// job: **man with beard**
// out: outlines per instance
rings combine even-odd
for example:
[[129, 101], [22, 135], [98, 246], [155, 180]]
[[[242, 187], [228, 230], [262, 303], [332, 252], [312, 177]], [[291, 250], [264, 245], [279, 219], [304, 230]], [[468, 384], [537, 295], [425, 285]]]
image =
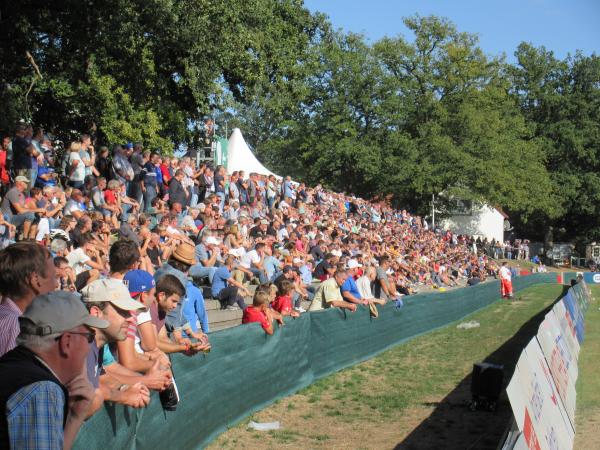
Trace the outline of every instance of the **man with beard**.
[[147, 386], [156, 384], [162, 388], [167, 381], [162, 379], [171, 375], [157, 367], [150, 370], [143, 376], [126, 368], [114, 360], [107, 344], [114, 343], [125, 339], [127, 330], [133, 318], [130, 312], [145, 308], [143, 304], [132, 299], [128, 290], [120, 280], [112, 279], [102, 279], [91, 283], [82, 290], [82, 299], [85, 303], [91, 316], [106, 320], [110, 325], [106, 328], [97, 332], [88, 354], [87, 367], [89, 379], [95, 389], [94, 399], [88, 415], [90, 416], [101, 407], [103, 401], [112, 401], [136, 408], [146, 407], [150, 401], [150, 393]]

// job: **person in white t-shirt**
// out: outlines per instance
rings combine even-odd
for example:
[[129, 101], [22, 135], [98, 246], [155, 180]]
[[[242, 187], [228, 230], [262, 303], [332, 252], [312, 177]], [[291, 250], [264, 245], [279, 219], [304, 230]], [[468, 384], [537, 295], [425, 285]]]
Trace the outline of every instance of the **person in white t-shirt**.
[[80, 155], [81, 145], [79, 142], [74, 142], [70, 144], [67, 168], [67, 173], [69, 180], [69, 185], [74, 188], [80, 189], [84, 186], [85, 172], [85, 164]]
[[502, 266], [499, 271], [500, 280], [501, 284], [501, 296], [504, 298], [513, 298], [512, 280], [512, 276], [511, 271], [507, 265], [507, 262], [503, 262]]
[[259, 277], [260, 283], [267, 283], [268, 281], [266, 271], [264, 267], [265, 247], [265, 243], [257, 243], [254, 249], [244, 254], [241, 258], [240, 265], [246, 269], [250, 271], [255, 275]]
[[74, 270], [76, 277], [75, 285], [78, 291], [90, 283], [98, 279], [100, 275], [101, 271], [105, 269], [104, 265], [100, 261], [100, 256], [94, 246], [91, 234], [83, 234], [80, 239], [81, 246], [68, 253], [66, 257], [70, 267]]

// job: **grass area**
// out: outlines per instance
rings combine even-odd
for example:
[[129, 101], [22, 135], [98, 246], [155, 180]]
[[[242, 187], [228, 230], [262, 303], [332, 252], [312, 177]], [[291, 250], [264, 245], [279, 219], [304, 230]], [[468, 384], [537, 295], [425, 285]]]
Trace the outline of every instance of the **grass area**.
[[[600, 311], [598, 307], [598, 302], [594, 300], [587, 311], [585, 321], [585, 340], [582, 346], [578, 363], [579, 375], [576, 388], [577, 392], [576, 423], [576, 432], [575, 449], [584, 450], [597, 450], [600, 446], [600, 436], [597, 429], [600, 424], [600, 379], [598, 375], [600, 371]], [[600, 286], [591, 286], [592, 294], [595, 299], [600, 298]]]
[[[505, 384], [509, 380], [521, 350], [535, 333], [543, 316], [542, 311], [562, 294], [562, 286], [549, 284], [533, 287], [517, 293], [517, 300], [512, 302], [499, 301], [465, 319], [479, 322], [481, 327], [465, 330], [456, 328], [456, 323], [396, 347], [372, 359], [324, 378], [294, 395], [281, 400], [249, 418], [220, 436], [209, 448], [274, 448], [379, 449], [396, 447], [401, 449], [462, 448], [495, 449], [512, 412], [504, 393], [497, 412], [469, 411], [471, 374], [473, 362], [488, 361], [505, 365]], [[261, 422], [281, 421], [282, 430], [260, 433], [246, 429], [250, 420]]]

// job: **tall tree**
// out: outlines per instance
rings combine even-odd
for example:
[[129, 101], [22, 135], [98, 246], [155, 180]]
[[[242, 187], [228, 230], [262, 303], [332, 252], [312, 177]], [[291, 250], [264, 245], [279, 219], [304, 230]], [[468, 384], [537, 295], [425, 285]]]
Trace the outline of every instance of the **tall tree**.
[[513, 85], [513, 93], [545, 153], [546, 164], [553, 183], [554, 190], [558, 192], [557, 202], [563, 211], [559, 217], [548, 217], [542, 214], [531, 224], [521, 224], [523, 231], [538, 236], [553, 226], [555, 239], [576, 239], [581, 242], [600, 239], [600, 135], [600, 58], [595, 55], [587, 56], [580, 54], [560, 60], [543, 47], [537, 48], [523, 42], [516, 50], [517, 64], [509, 69]]

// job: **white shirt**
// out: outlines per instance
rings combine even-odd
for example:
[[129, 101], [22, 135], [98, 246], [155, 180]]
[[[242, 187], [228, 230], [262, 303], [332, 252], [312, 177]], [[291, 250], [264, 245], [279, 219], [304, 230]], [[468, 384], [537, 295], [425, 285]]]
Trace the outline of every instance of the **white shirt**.
[[251, 268], [252, 264], [256, 264], [260, 262], [261, 258], [259, 254], [258, 254], [256, 250], [252, 250], [248, 252], [241, 258], [241, 260], [240, 265], [247, 269]]
[[66, 258], [69, 264], [74, 270], [76, 275], [77, 275], [90, 269], [86, 264], [91, 258], [85, 253], [84, 249], [80, 247], [74, 250], [68, 254]]
[[499, 275], [502, 280], [512, 281], [511, 280], [511, 273], [510, 269], [506, 266], [502, 266], [499, 271]]
[[371, 289], [371, 282], [369, 278], [365, 275], [363, 275], [356, 280], [356, 284], [362, 299], [370, 299], [374, 298]]
[[85, 166], [83, 160], [78, 152], [70, 152], [69, 157], [69, 166], [71, 166], [74, 161], [78, 161], [77, 166], [71, 174], [69, 178], [72, 181], [84, 181], [85, 177]]

